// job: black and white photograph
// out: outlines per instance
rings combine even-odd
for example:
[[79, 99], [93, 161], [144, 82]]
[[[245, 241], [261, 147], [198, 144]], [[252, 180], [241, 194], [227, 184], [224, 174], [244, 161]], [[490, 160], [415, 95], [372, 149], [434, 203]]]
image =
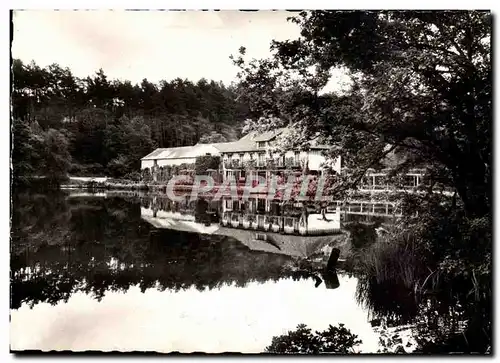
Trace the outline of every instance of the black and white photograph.
[[493, 355], [493, 183], [492, 12], [488, 10], [108, 10], [20, 9], [10, 10], [10, 136], [9, 347], [11, 355], [98, 353], [298, 355]]

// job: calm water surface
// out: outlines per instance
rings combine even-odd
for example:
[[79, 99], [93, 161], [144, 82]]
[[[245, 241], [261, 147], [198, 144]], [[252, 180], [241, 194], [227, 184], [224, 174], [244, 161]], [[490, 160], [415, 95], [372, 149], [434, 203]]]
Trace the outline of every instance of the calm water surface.
[[228, 235], [210, 235], [156, 227], [141, 217], [141, 204], [148, 203], [147, 199], [128, 196], [85, 196], [58, 192], [49, 194], [22, 193], [14, 196], [11, 251], [11, 349], [136, 351], [181, 352], [262, 352], [274, 336], [283, 334], [303, 323], [316, 330], [326, 329], [329, 324], [343, 323], [362, 339], [361, 352], [375, 352], [378, 348], [378, 337], [368, 321], [368, 314], [355, 300], [357, 279], [338, 274], [339, 286], [323, 283], [316, 287], [314, 279], [293, 277], [285, 267], [293, 264], [293, 257], [244, 244]]

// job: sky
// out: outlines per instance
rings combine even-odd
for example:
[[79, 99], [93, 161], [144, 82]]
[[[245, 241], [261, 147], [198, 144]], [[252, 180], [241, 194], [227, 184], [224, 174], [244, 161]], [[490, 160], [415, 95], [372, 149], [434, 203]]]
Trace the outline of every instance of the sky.
[[[236, 76], [238, 69], [228, 57], [237, 54], [241, 46], [246, 47], [246, 59], [269, 57], [271, 40], [297, 39], [301, 33], [299, 27], [286, 19], [296, 13], [284, 11], [266, 11], [246, 12], [233, 10], [211, 11], [176, 11], [70, 10], [18, 10], [13, 15], [14, 31], [11, 56], [29, 64], [33, 59], [41, 67], [56, 63], [63, 67], [69, 67], [77, 77], [87, 77], [101, 68], [110, 79], [129, 80], [133, 83], [139, 83], [145, 78], [156, 83], [162, 80], [171, 80], [177, 77], [195, 82], [202, 78], [223, 82], [227, 85], [237, 80]], [[340, 91], [348, 88], [349, 81], [342, 70], [335, 70], [324, 91]]]
[[240, 46], [246, 46], [249, 58], [262, 58], [270, 55], [269, 48], [271, 40], [296, 39], [299, 35], [299, 27], [285, 19], [293, 14], [286, 11], [260, 11], [256, 12], [226, 11], [213, 12], [191, 11], [182, 12], [168, 11], [116, 11], [111, 10], [77, 11], [28, 10], [13, 12], [14, 32], [12, 47], [12, 57], [27, 62], [34, 60], [40, 67], [55, 63], [70, 68], [76, 76], [85, 77], [102, 68], [109, 77], [138, 82], [145, 78], [151, 81], [170, 80], [179, 77], [196, 81], [203, 77], [208, 79], [221, 80], [226, 84], [236, 80], [237, 69], [228, 57], [232, 54], [236, 55]]

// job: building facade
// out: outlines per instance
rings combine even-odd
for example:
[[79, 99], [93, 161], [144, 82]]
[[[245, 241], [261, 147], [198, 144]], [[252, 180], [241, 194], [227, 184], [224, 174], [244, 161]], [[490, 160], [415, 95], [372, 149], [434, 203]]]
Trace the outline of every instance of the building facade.
[[197, 157], [204, 155], [219, 155], [219, 150], [214, 147], [213, 144], [198, 144], [193, 146], [178, 147], [172, 148], [159, 148], [155, 150], [141, 159], [141, 170], [148, 168], [153, 169], [156, 167], [171, 166], [178, 166], [183, 164], [194, 165]]
[[[286, 150], [288, 151], [276, 150], [275, 140], [281, 133], [286, 132], [286, 128], [284, 128], [249, 137], [236, 142], [221, 146], [222, 171], [224, 179], [231, 177], [235, 178], [237, 182], [244, 182], [248, 176], [256, 175], [268, 178], [281, 172], [286, 169], [291, 169], [306, 174], [321, 174], [323, 171], [323, 164], [325, 161], [324, 151], [330, 149], [330, 146], [311, 143], [306, 150]], [[339, 157], [334, 164], [334, 170], [340, 172], [341, 165]]]
[[[192, 146], [169, 148], [159, 148], [141, 159], [141, 171], [148, 169], [151, 173], [153, 181], [157, 181], [160, 168], [178, 166], [194, 166], [197, 158], [206, 155], [219, 156], [221, 161], [219, 169], [224, 181], [229, 177], [233, 177], [240, 182], [245, 181], [249, 175], [255, 175], [266, 177], [276, 174], [285, 169], [290, 169], [308, 174], [321, 174], [323, 170], [323, 164], [325, 160], [324, 151], [328, 150], [330, 146], [311, 143], [305, 151], [298, 150], [278, 151], [274, 150], [276, 138], [282, 133], [286, 132], [287, 128], [280, 129], [259, 134], [251, 133], [234, 142], [206, 144], [199, 144]], [[334, 163], [334, 170], [340, 172], [341, 165], [340, 158]]]

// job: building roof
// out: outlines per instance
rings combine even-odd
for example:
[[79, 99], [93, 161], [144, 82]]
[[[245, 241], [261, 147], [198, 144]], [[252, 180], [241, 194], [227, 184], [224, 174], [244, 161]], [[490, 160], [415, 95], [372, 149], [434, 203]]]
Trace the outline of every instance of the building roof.
[[[204, 144], [197, 144], [193, 146], [189, 146], [170, 148], [159, 148], [142, 158], [141, 160], [168, 159], [172, 159], [193, 158], [204, 155], [211, 152], [230, 153], [247, 152], [263, 150], [262, 148], [259, 148], [257, 142], [271, 140], [282, 133], [286, 132], [287, 128], [280, 128], [278, 129], [258, 134], [255, 132], [251, 132], [237, 141], [220, 143]], [[326, 145], [322, 145], [312, 142], [310, 146], [311, 149], [328, 149], [332, 146]]]
[[262, 150], [262, 148], [259, 148], [257, 142], [267, 141], [271, 140], [283, 132], [286, 128], [280, 128], [275, 130], [269, 131], [259, 134], [255, 131], [253, 131], [244, 136], [237, 141], [225, 143], [212, 144], [222, 153], [241, 152], [245, 152]]
[[256, 136], [257, 136], [257, 132], [255, 131], [251, 131], [245, 135], [241, 137], [239, 141], [243, 140], [247, 140], [252, 139]]
[[330, 145], [317, 144], [315, 145], [310, 145], [309, 148], [312, 149], [332, 149], [332, 146]]
[[277, 129], [269, 131], [262, 133], [259, 135], [254, 137], [252, 141], [256, 142], [268, 141], [274, 138], [280, 134], [286, 129], [284, 128], [281, 128]]
[[164, 148], [159, 148], [155, 150], [151, 153], [142, 158], [141, 160], [156, 159], [182, 158], [190, 157], [189, 155], [193, 149], [193, 146], [184, 146], [186, 147]]
[[223, 153], [234, 152], [244, 152], [258, 150], [258, 148], [255, 141], [250, 139], [240, 139], [239, 141], [224, 143], [214, 144], [214, 147], [218, 149], [219, 151]]
[[193, 146], [189, 146], [170, 148], [159, 148], [142, 158], [141, 160], [168, 159], [194, 158], [211, 152], [209, 151], [218, 151], [214, 149], [216, 144], [197, 144]]
[[162, 152], [168, 149], [166, 148], [158, 148], [154, 150], [154, 151], [142, 158], [140, 159], [142, 160], [153, 159]]

